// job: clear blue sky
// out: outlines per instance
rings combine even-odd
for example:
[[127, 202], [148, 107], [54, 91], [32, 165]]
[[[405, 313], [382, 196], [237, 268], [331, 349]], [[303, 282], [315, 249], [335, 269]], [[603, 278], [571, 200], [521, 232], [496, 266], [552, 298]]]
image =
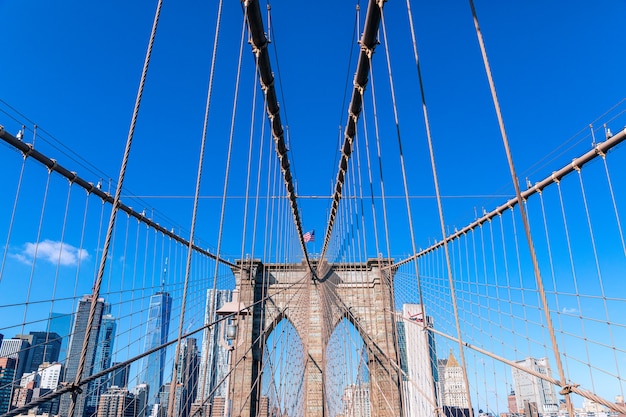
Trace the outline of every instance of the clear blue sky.
[[[0, 46], [3, 52], [0, 97], [113, 178], [117, 176], [154, 9], [153, 2], [113, 2], [86, 4], [80, 2], [2, 1], [0, 11], [5, 21]], [[520, 177], [531, 166], [624, 97], [623, 35], [619, 28], [626, 11], [626, 6], [620, 1], [580, 2], [512, 2], [493, 4], [478, 1], [477, 7]], [[511, 195], [511, 187], [468, 4], [448, 1], [431, 4], [416, 1], [413, 6], [443, 195]], [[296, 174], [299, 195], [328, 195], [336, 174], [339, 124], [345, 124], [346, 114], [342, 110], [346, 78], [351, 78], [355, 66], [348, 70], [356, 3], [344, 1], [328, 5], [276, 1], [272, 6], [273, 41], [278, 54], [282, 89], [279, 98], [289, 124], [290, 156]], [[193, 191], [216, 8], [212, 3], [179, 1], [165, 3], [125, 186], [136, 195], [192, 195]], [[404, 2], [389, 2], [385, 5], [406, 157], [409, 162], [411, 195], [433, 195], [419, 106], [417, 85]], [[242, 11], [238, 2], [226, 2], [212, 112], [213, 140], [223, 144], [228, 131], [217, 120], [230, 120], [237, 50]], [[320, 241], [326, 221], [327, 200], [301, 201], [305, 229], [315, 228]], [[497, 200], [481, 200], [448, 203], [447, 222], [460, 227], [473, 217], [473, 206], [494, 206]], [[188, 223], [191, 202], [148, 201], [185, 227]], [[221, 194], [221, 179], [208, 174], [202, 193], [215, 196]], [[380, 47], [375, 56], [379, 84], [385, 80], [384, 54]], [[439, 233], [426, 225], [418, 241], [422, 245]], [[212, 146], [218, 167], [222, 169], [223, 151], [217, 144]], [[387, 168], [389, 178], [397, 179], [393, 161]], [[401, 189], [388, 185], [390, 195], [400, 195]], [[395, 133], [388, 129], [389, 143], [395, 144]], [[405, 253], [410, 248], [398, 247], [394, 253]], [[245, 45], [245, 58], [250, 61], [249, 45]], [[561, 159], [566, 162], [582, 148]], [[245, 86], [253, 82], [248, 70]], [[96, 181], [95, 175], [84, 173], [87, 178]], [[559, 166], [553, 163], [543, 174]], [[242, 98], [240, 108], [250, 105]]]
[[[0, 0], [2, 21], [0, 83], [0, 122], [15, 133], [20, 125], [8, 117], [11, 105], [101, 172], [83, 167], [63, 153], [40, 140], [37, 147], [90, 181], [117, 177], [156, 2], [152, 1], [64, 2]], [[490, 2], [479, 0], [476, 4], [519, 176], [536, 181], [590, 148], [591, 140], [586, 139], [538, 170], [535, 163], [560, 146], [625, 97], [626, 88], [623, 22], [626, 17], [626, 4], [622, 1], [528, 1]], [[474, 218], [474, 209], [492, 208], [513, 192], [468, 3], [448, 0], [435, 2], [412, 2], [442, 194], [448, 196], [499, 196], [444, 200], [448, 225], [462, 227]], [[329, 196], [336, 175], [340, 125], [346, 124], [345, 81], [351, 85], [357, 50], [354, 46], [355, 1], [317, 2], [274, 1], [271, 9], [273, 34], [272, 67], [280, 78], [279, 99], [289, 134], [289, 157], [296, 175], [298, 193], [303, 196]], [[165, 1], [125, 184], [130, 193], [141, 196], [189, 196], [193, 194], [215, 20], [215, 2]], [[384, 7], [411, 195], [430, 196], [434, 195], [420, 106], [418, 86], [404, 1], [388, 1]], [[239, 1], [225, 1], [210, 123], [209, 147], [202, 192], [206, 196], [221, 196], [225, 151], [229, 128], [242, 14]], [[396, 137], [385, 87], [386, 75], [384, 50], [379, 46], [374, 57], [385, 156], [397, 153]], [[146, 209], [154, 208], [175, 225], [190, 227], [191, 199], [144, 198]], [[414, 208], [420, 216], [417, 241], [421, 247], [440, 237], [433, 199], [416, 199]], [[316, 229], [318, 251], [324, 233], [329, 199], [300, 200], [305, 230]], [[250, 46], [244, 43], [244, 71], [238, 123], [247, 124], [253, 80]], [[217, 200], [202, 203], [198, 235], [207, 243], [215, 246]], [[392, 256], [410, 253], [405, 223], [395, 213], [405, 209], [401, 203], [391, 203], [391, 230], [405, 233], [392, 241]], [[234, 209], [226, 223], [224, 252], [237, 258], [241, 225], [235, 221], [240, 209]], [[397, 159], [390, 158], [385, 167], [387, 195], [402, 195]], [[238, 158], [233, 167], [232, 195], [242, 195], [244, 158]], [[4, 219], [14, 196], [1, 196], [0, 213]], [[624, 126], [623, 116], [610, 126], [615, 131]], [[235, 151], [241, 156], [246, 153], [242, 140]], [[237, 137], [248, 138], [245, 127]]]

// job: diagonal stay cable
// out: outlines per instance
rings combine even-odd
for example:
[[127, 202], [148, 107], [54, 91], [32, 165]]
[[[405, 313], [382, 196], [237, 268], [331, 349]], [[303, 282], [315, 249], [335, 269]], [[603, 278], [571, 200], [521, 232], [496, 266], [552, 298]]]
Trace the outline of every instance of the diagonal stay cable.
[[[526, 212], [512, 155], [495, 86], [482, 34], [473, 0], [469, 0], [470, 7], [487, 77], [497, 118], [509, 168], [515, 191], [519, 208], [519, 213], [523, 224], [534, 273], [537, 288], [543, 309], [554, 356], [556, 361], [558, 371], [561, 381], [565, 381], [565, 373], [563, 367], [561, 355], [559, 351], [548, 302], [545, 292], [534, 243], [531, 232], [528, 217]], [[564, 392], [568, 414], [575, 415], [573, 404], [568, 391]]]
[[[589, 400], [602, 405], [617, 413], [626, 413], [626, 406], [619, 403], [614, 403], [603, 398], [593, 392], [583, 388], [580, 388], [580, 384], [575, 383], [570, 381], [569, 383], [556, 379], [549, 375], [539, 372], [535, 369], [529, 368], [516, 362], [497, 355], [488, 350], [483, 349], [478, 346], [466, 342], [462, 342], [464, 346], [486, 356], [501, 362], [511, 367], [524, 372], [534, 377], [548, 382], [553, 385], [562, 388], [562, 393], [575, 393]], [[458, 342], [457, 338], [434, 328], [430, 327], [430, 331], [451, 341]]]
[[344, 134], [344, 142], [342, 147], [336, 182], [333, 195], [331, 210], [326, 230], [320, 259], [324, 259], [327, 251], [337, 214], [338, 208], [342, 195], [342, 191], [348, 166], [348, 161], [352, 153], [356, 131], [356, 125], [360, 115], [362, 107], [362, 94], [368, 82], [368, 76], [370, 68], [370, 60], [378, 42], [377, 37], [381, 16], [381, 12], [384, 2], [379, 2], [375, 0], [370, 0], [368, 6], [363, 34], [360, 41], [361, 49], [354, 81], [354, 87], [350, 104], [348, 110], [348, 119], [346, 128]]
[[[128, 163], [137, 120], [146, 80], [153, 47], [157, 31], [163, 0], [159, 0], [156, 9], [149, 42], [146, 53], [130, 125], [116, 187], [102, 253], [97, 275], [92, 289], [91, 300], [91, 304], [77, 369], [75, 377], [75, 384], [81, 380], [86, 362], [88, 347], [90, 343], [92, 334], [92, 328], [95, 318], [101, 286], [111, 243], [116, 219], [118, 213], [122, 188]], [[67, 414], [68, 417], [74, 417], [74, 412], [78, 407], [78, 414], [82, 413], [82, 405], [77, 400], [77, 393], [73, 392], [72, 397]]]
[[309, 270], [313, 271], [309, 258], [304, 239], [302, 224], [298, 207], [293, 180], [284, 137], [284, 131], [281, 123], [280, 112], [274, 85], [274, 80], [267, 48], [269, 42], [265, 34], [259, 2], [255, 0], [246, 0], [244, 4], [247, 16], [253, 52], [256, 56], [258, 69], [260, 76], [260, 83], [266, 98], [266, 111], [271, 124], [272, 135], [274, 139], [276, 152], [279, 160], [295, 224], [303, 254]]
[[[126, 367], [133, 363], [154, 353], [173, 345], [177, 343], [178, 339], [174, 338], [162, 344], [121, 362], [117, 362], [113, 365], [103, 370], [76, 381], [71, 381], [59, 386], [56, 390], [50, 392], [20, 407], [12, 409], [6, 413], [0, 414], [0, 417], [14, 417], [23, 414], [33, 408], [46, 403], [59, 397], [67, 393], [77, 393], [82, 392], [82, 387], [97, 379], [108, 375], [115, 371]], [[186, 332], [181, 338], [185, 339], [206, 329], [210, 329], [217, 324], [227, 321], [238, 313], [233, 313], [221, 317], [213, 321], [195, 329]], [[251, 310], [255, 305], [268, 301], [271, 297], [290, 289], [290, 287], [285, 287], [251, 304], [243, 306], [240, 311], [244, 311]], [[304, 282], [304, 278], [294, 283], [296, 285]]]
[[[180, 365], [180, 353], [188, 290], [189, 286], [189, 279], [191, 268], [194, 238], [201, 185], [204, 162], [204, 157], [207, 140], [207, 134], [212, 94], [218, 43], [221, 24], [222, 9], [223, 1], [219, 0], [217, 20], [210, 69], [209, 82], [205, 104], [205, 111], [197, 173], [190, 234], [185, 267], [185, 273], [181, 312], [180, 317], [174, 362], [174, 373], [178, 375], [178, 369]], [[172, 417], [174, 414], [174, 405], [176, 393], [176, 384], [170, 382], [170, 388], [167, 409], [167, 416]], [[219, 250], [221, 242], [221, 227], [223, 222], [220, 222], [220, 233], [218, 236], [218, 247], [217, 256], [219, 256]], [[225, 184], [228, 178], [228, 161], [225, 176]], [[219, 263], [215, 261], [215, 269], [217, 270]], [[215, 294], [215, 284], [212, 292]], [[222, 204], [222, 214], [224, 207]]]

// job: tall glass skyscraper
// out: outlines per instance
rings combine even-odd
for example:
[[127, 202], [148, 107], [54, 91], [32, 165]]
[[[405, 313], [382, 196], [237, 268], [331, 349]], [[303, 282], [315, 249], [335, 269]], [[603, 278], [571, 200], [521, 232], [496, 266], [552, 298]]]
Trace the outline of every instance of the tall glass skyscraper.
[[190, 337], [181, 341], [181, 346], [179, 360], [179, 365], [176, 377], [176, 382], [182, 386], [182, 392], [180, 402], [177, 408], [179, 417], [187, 417], [191, 408], [191, 404], [196, 398], [199, 362], [199, 351], [195, 338]]
[[58, 360], [61, 347], [61, 339], [58, 334], [38, 331], [32, 331], [27, 335], [16, 335], [15, 338], [29, 341], [30, 347], [28, 354], [28, 358], [25, 364], [24, 373], [36, 372], [41, 364], [45, 362], [52, 363], [57, 362]]
[[49, 320], [49, 332], [58, 334], [61, 338], [61, 344], [58, 359], [59, 362], [63, 363], [67, 356], [67, 352], [72, 326], [72, 321], [73, 315], [69, 313], [61, 313], [51, 312]]
[[[113, 351], [113, 346], [115, 338], [116, 324], [116, 320], [109, 312], [109, 305], [105, 305], [105, 313], [102, 317], [98, 338], [98, 342], [95, 351], [93, 370], [91, 373], [94, 374], [110, 367]], [[89, 383], [87, 391], [88, 395], [86, 409], [86, 415], [90, 416], [97, 412], [98, 400], [102, 394], [104, 394], [111, 385], [111, 375], [101, 377], [96, 380]]]
[[[76, 314], [67, 356], [65, 375], [63, 381], [73, 383], [76, 378], [84, 339], [85, 339], [90, 308], [92, 301], [92, 295], [86, 295], [79, 301]], [[96, 349], [104, 307], [104, 299], [100, 298], [96, 302], [96, 306], [94, 320], [91, 329], [87, 347], [85, 366], [82, 375], [82, 379], [92, 374], [93, 369]], [[77, 396], [74, 417], [82, 417], [84, 413], [86, 393], [82, 393]], [[62, 395], [59, 413], [60, 417], [67, 417], [71, 401], [71, 395]]]
[[[167, 342], [172, 303], [172, 298], [167, 292], [159, 292], [151, 296], [150, 300], [149, 313], [144, 342], [144, 351], [150, 350]], [[148, 394], [147, 405], [157, 404], [159, 391], [163, 383], [163, 371], [165, 367], [166, 355], [166, 348], [146, 356], [143, 361], [140, 382], [148, 385]]]

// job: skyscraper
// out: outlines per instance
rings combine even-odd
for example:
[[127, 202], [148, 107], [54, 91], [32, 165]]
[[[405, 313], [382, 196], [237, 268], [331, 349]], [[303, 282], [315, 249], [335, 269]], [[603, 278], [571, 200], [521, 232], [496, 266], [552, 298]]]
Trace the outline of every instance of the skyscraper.
[[147, 410], [147, 406], [146, 402], [147, 400], [148, 388], [146, 384], [138, 384], [133, 388], [132, 392], [134, 396], [132, 407], [134, 411], [134, 417], [144, 417], [148, 415]]
[[[517, 410], [524, 410], [528, 404], [535, 403], [539, 413], [545, 415], [556, 415], [559, 408], [554, 386], [548, 382], [516, 368], [512, 368], [512, 372]], [[525, 367], [546, 375], [551, 375], [550, 365], [547, 358], [534, 358], [530, 357], [516, 362], [516, 363]]]
[[35, 332], [31, 331], [28, 335], [16, 335], [15, 338], [23, 339], [29, 342], [30, 346], [28, 350], [28, 357], [25, 364], [24, 373], [36, 372], [41, 364], [45, 362], [52, 363], [58, 361], [61, 347], [61, 338], [57, 333], [51, 332]]
[[38, 374], [40, 375], [39, 387], [42, 388], [54, 390], [58, 387], [61, 379], [63, 365], [59, 363], [44, 363], [39, 366], [38, 370]]
[[[61, 380], [63, 365], [59, 363], [51, 363], [45, 362], [39, 366], [37, 371], [30, 373], [25, 373], [21, 379], [21, 386], [20, 390], [14, 393], [12, 402], [14, 407], [19, 407], [27, 403], [47, 394], [52, 391], [56, 390]], [[36, 409], [36, 414], [41, 414], [45, 413], [53, 415], [58, 414], [59, 406], [59, 398], [56, 398], [40, 405]]]
[[[459, 411], [465, 415], [469, 415], [469, 407], [468, 390], [465, 383], [464, 370], [460, 365], [454, 355], [451, 348], [449, 358], [438, 361], [440, 383], [441, 403], [447, 415], [459, 415]], [[450, 412], [451, 408], [454, 411]]]
[[[149, 312], [144, 343], [144, 352], [155, 348], [167, 342], [171, 312], [172, 300], [171, 296], [165, 292], [159, 292], [151, 296], [150, 301]], [[166, 350], [162, 349], [145, 357], [142, 364], [142, 373], [139, 381], [148, 385], [148, 397], [147, 404], [150, 406], [158, 402], [160, 388], [163, 383], [163, 372], [165, 367], [166, 355]]]
[[424, 327], [425, 323], [433, 325], [427, 322], [432, 318], [424, 316], [424, 312], [420, 304], [404, 304], [400, 319], [397, 324], [399, 337], [398, 343], [401, 356], [401, 366], [404, 373], [402, 380], [406, 416], [426, 416], [433, 415], [437, 402], [435, 387], [437, 377], [436, 356], [434, 346], [434, 338], [428, 327]]
[[176, 375], [176, 382], [181, 386], [180, 403], [177, 407], [179, 417], [188, 417], [192, 402], [196, 399], [198, 377], [199, 357], [199, 353], [195, 338], [188, 338], [181, 341], [181, 346]]
[[72, 314], [60, 313], [51, 312], [49, 320], [49, 332], [58, 334], [61, 339], [61, 343], [58, 360], [59, 362], [63, 363], [67, 356], [67, 351], [69, 343], [71, 328], [72, 330]]
[[[108, 305], [105, 305], [98, 336], [98, 342], [95, 350], [94, 363], [92, 374], [98, 373], [110, 367], [113, 350], [113, 346], [115, 337], [116, 321], [114, 317], [109, 313], [110, 309]], [[87, 391], [88, 395], [86, 409], [86, 415], [91, 415], [97, 413], [98, 401], [99, 397], [111, 386], [110, 374], [89, 383]]]
[[16, 360], [15, 366], [14, 379], [19, 380], [25, 371], [28, 358], [30, 343], [26, 340], [18, 338], [4, 338], [0, 346], [0, 358], [11, 358]]
[[[226, 387], [226, 383], [218, 384], [224, 379], [228, 372], [228, 347], [225, 342], [224, 337], [224, 330], [225, 322], [220, 322], [215, 325], [205, 329], [203, 336], [202, 351], [197, 395], [198, 399], [203, 400], [213, 391], [212, 398], [207, 399], [207, 404], [211, 404], [214, 397], [227, 397]], [[216, 322], [217, 318], [216, 310], [220, 308], [227, 302], [232, 301], [232, 291], [228, 290], [218, 290], [214, 291], [211, 289], [207, 291], [207, 298], [204, 322], [205, 325]]]
[[16, 408], [21, 407], [27, 404], [32, 401], [33, 397], [33, 392], [36, 385], [35, 381], [31, 381], [25, 386], [18, 388], [16, 388], [13, 392], [11, 403], [12, 408]]
[[[369, 383], [364, 383], [360, 384], [350, 384], [345, 387], [343, 396], [344, 412], [344, 417], [370, 417], [371, 413], [370, 396]], [[413, 415], [418, 416], [418, 413]]]
[[0, 357], [0, 413], [4, 414], [5, 412], [9, 411], [13, 387], [13, 382], [15, 378], [15, 371], [17, 363], [16, 359], [7, 357]]
[[[172, 382], [168, 382], [162, 386], [162, 388], [159, 394], [159, 403], [157, 412], [151, 414], [157, 417], [167, 417], [168, 415], [169, 399], [171, 387]], [[174, 398], [173, 415], [176, 416], [183, 416], [183, 409], [180, 407], [184, 404], [183, 401], [183, 395], [184, 389], [183, 384], [178, 383], [174, 382], [174, 390], [175, 394]]]
[[[89, 313], [93, 297], [90, 295], [85, 295], [79, 301], [74, 321], [74, 324], [68, 351], [65, 374], [63, 380], [70, 383], [74, 382], [78, 373], [79, 364], [83, 343], [86, 336]], [[92, 374], [96, 350], [104, 306], [104, 299], [99, 298], [96, 302], [95, 314], [88, 341], [84, 370], [81, 377], [84, 378]], [[83, 417], [85, 402], [87, 397], [86, 393], [77, 394], [74, 415], [76, 417]], [[62, 395], [59, 413], [60, 417], [67, 417], [71, 402], [71, 395]]]
[[97, 417], [135, 417], [133, 404], [134, 402], [134, 395], [130, 393], [125, 388], [113, 387], [104, 392], [101, 396], [97, 412]]
[[[128, 383], [128, 380], [130, 372], [130, 365], [126, 366], [118, 369], [112, 372], [111, 381], [112, 386], [122, 387], [126, 387]], [[111, 365], [114, 366], [120, 363], [116, 362]]]

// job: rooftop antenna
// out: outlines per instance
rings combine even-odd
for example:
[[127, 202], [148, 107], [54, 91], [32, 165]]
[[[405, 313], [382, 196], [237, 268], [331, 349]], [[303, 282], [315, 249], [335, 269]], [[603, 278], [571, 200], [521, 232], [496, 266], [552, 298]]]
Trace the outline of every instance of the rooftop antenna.
[[166, 257], [165, 262], [165, 264], [163, 272], [162, 282], [161, 286], [161, 290], [164, 291], [166, 277], [167, 275], [168, 257]]

